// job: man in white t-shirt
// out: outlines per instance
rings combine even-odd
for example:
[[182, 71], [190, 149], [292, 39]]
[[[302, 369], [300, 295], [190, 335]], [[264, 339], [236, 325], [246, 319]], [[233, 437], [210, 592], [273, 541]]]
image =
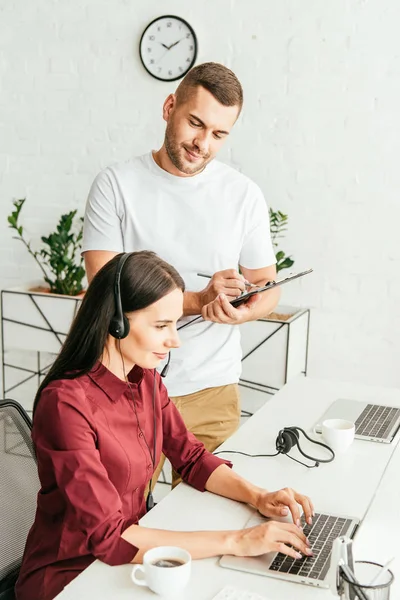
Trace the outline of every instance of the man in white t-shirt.
[[[100, 268], [116, 254], [123, 251], [152, 250], [176, 267], [185, 281], [184, 316], [181, 324], [200, 314], [205, 317], [180, 331], [181, 347], [172, 351], [170, 368], [165, 381], [170, 396], [180, 410], [189, 429], [212, 451], [237, 429], [240, 418], [240, 405], [237, 385], [241, 371], [241, 354], [239, 324], [269, 314], [277, 304], [280, 289], [275, 288], [234, 309], [229, 302], [244, 290], [247, 282], [262, 284], [276, 277], [275, 257], [270, 237], [268, 209], [262, 193], [258, 186], [247, 177], [230, 167], [213, 159], [228, 136], [241, 111], [243, 100], [242, 87], [234, 73], [221, 64], [205, 63], [193, 68], [181, 82], [175, 93], [168, 96], [163, 107], [163, 117], [167, 124], [164, 142], [160, 149], [105, 169], [96, 178], [90, 190], [85, 214], [83, 252], [89, 281]], [[213, 275], [209, 280], [202, 278], [198, 273]]]

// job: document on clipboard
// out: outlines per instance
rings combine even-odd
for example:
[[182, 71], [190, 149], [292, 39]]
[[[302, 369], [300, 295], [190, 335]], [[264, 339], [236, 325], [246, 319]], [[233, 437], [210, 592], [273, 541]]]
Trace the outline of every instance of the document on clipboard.
[[236, 298], [229, 303], [235, 307], [239, 306], [244, 303], [252, 296], [269, 290], [277, 286], [283, 285], [291, 281], [304, 276], [314, 271], [312, 268], [308, 269], [308, 270], [293, 274], [281, 279], [267, 282], [265, 286], [261, 286], [257, 288], [252, 288], [251, 291], [244, 293]]

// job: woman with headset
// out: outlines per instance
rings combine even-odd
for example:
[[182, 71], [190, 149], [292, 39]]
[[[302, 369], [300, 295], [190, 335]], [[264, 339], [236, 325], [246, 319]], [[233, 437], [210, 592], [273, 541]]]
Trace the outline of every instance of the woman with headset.
[[[32, 436], [35, 446], [41, 484], [35, 520], [28, 537], [16, 590], [16, 600], [32, 600], [32, 589], [40, 600], [51, 600], [75, 577], [97, 558], [110, 565], [139, 562], [148, 549], [159, 545], [181, 546], [187, 549], [194, 559], [226, 554], [245, 556], [258, 555], [271, 551], [281, 551], [293, 557], [311, 554], [308, 542], [300, 527], [299, 504], [303, 508], [307, 521], [311, 522], [314, 509], [309, 498], [288, 488], [271, 493], [253, 485], [231, 470], [231, 464], [207, 452], [202, 444], [187, 430], [179, 413], [169, 398], [156, 368], [172, 348], [179, 346], [176, 324], [182, 313], [184, 284], [176, 270], [152, 252], [141, 251], [116, 256], [98, 272], [88, 289], [62, 349], [41, 385], [35, 398]], [[257, 527], [236, 531], [181, 532], [143, 528], [137, 522], [152, 505], [151, 487], [146, 503], [144, 495], [162, 451], [185, 481], [200, 491], [204, 490], [253, 505], [265, 516], [274, 517], [291, 514], [294, 524], [271, 521]]]

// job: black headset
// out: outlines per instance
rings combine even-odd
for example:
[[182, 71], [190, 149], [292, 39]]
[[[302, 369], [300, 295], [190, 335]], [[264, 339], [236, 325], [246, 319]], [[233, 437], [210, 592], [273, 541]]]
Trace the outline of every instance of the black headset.
[[[320, 463], [330, 463], [335, 457], [335, 453], [329, 446], [321, 442], [314, 440], [308, 436], [304, 430], [299, 427], [293, 427], [285, 427], [284, 429], [280, 430], [276, 439], [276, 447], [277, 453], [286, 454], [290, 458], [309, 468], [318, 467]], [[299, 432], [303, 433], [306, 439], [313, 443], [322, 447], [329, 451], [332, 455], [328, 458], [317, 458], [307, 454], [301, 449], [299, 441]], [[310, 466], [288, 455], [288, 452], [296, 445], [301, 455], [310, 460], [315, 461], [315, 464]]]
[[[254, 455], [239, 451], [223, 450], [225, 451], [214, 452], [215, 455], [225, 453], [239, 454], [251, 457], [273, 457], [283, 453], [289, 458], [308, 468], [313, 468], [317, 467], [322, 463], [330, 463], [335, 457], [335, 453], [330, 447], [323, 443], [314, 440], [308, 436], [304, 430], [299, 427], [286, 427], [279, 431], [275, 444], [276, 444], [276, 453], [272, 454], [260, 454]], [[331, 455], [329, 458], [317, 458], [307, 454], [301, 449], [299, 441], [299, 432], [302, 432], [309, 441], [328, 450]], [[288, 454], [289, 452], [295, 445], [304, 457], [316, 462], [312, 465], [309, 465], [296, 459]]]
[[[114, 296], [115, 312], [109, 324], [109, 334], [118, 340], [126, 338], [128, 336], [130, 329], [129, 321], [122, 311], [121, 286], [121, 275], [123, 267], [126, 261], [133, 252], [122, 254], [117, 265], [117, 266], [114, 284]], [[161, 376], [164, 377], [168, 374], [171, 355], [169, 352], [167, 362], [161, 372]]]
[[115, 312], [109, 324], [109, 334], [117, 339], [123, 339], [128, 336], [130, 328], [129, 322], [122, 310], [121, 290], [120, 289], [121, 273], [124, 265], [129, 256], [134, 253], [123, 253], [120, 258], [117, 266], [114, 284], [114, 296]]
[[[126, 261], [133, 252], [122, 254], [117, 265], [114, 286], [114, 296], [115, 312], [109, 324], [109, 334], [118, 340], [124, 339], [128, 336], [130, 329], [129, 321], [122, 311], [121, 286], [121, 275], [123, 267]], [[132, 388], [128, 380], [128, 386], [130, 390], [133, 402], [134, 409], [139, 429], [147, 446], [153, 465], [153, 471], [155, 467], [156, 447], [156, 437], [157, 433], [156, 424], [155, 399], [156, 393], [156, 371], [154, 368], [154, 375], [153, 396], [152, 400], [153, 408], [153, 436], [154, 442], [153, 455], [148, 444], [141, 427], [136, 408], [136, 403]], [[150, 478], [149, 491], [146, 501], [146, 507], [147, 513], [154, 505], [154, 501], [152, 493], [152, 481]], [[161, 372], [161, 376], [165, 377], [168, 371], [170, 359], [170, 352], [167, 363]]]

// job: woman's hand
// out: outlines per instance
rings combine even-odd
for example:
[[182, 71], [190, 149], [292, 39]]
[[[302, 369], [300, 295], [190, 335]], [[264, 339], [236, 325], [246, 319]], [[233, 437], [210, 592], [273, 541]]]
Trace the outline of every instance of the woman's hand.
[[293, 524], [289, 523], [283, 523], [271, 520], [264, 524], [239, 531], [235, 533], [234, 547], [232, 553], [237, 556], [258, 556], [268, 552], [281, 552], [296, 559], [302, 558], [302, 555], [308, 556], [312, 556], [312, 552], [309, 547], [309, 543], [306, 537], [300, 528]]
[[275, 492], [261, 492], [256, 506], [259, 512], [265, 516], [273, 518], [284, 517], [288, 515], [290, 511], [294, 524], [300, 527], [300, 514], [299, 505], [302, 507], [307, 524], [312, 524], [312, 516], [314, 516], [314, 508], [310, 498], [297, 492], [291, 488], [284, 488]]

